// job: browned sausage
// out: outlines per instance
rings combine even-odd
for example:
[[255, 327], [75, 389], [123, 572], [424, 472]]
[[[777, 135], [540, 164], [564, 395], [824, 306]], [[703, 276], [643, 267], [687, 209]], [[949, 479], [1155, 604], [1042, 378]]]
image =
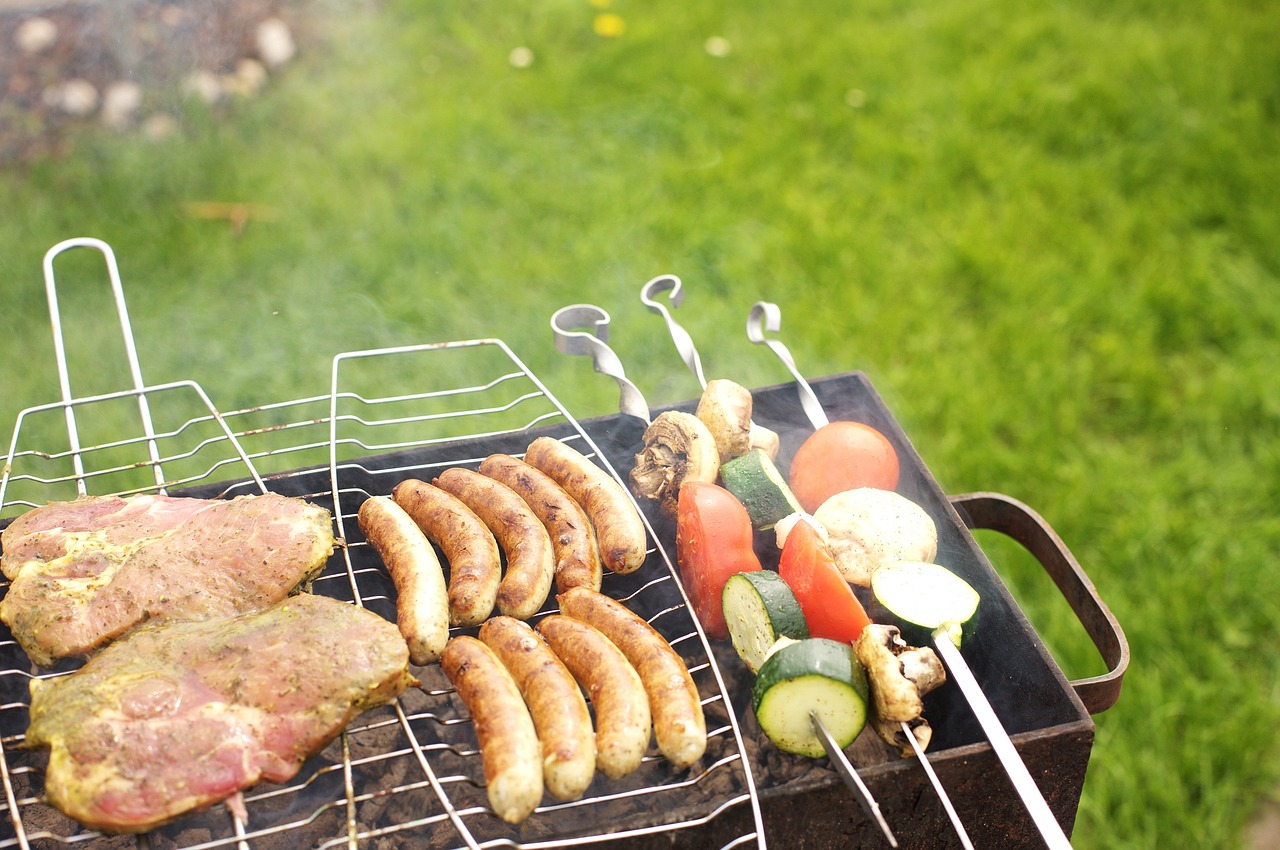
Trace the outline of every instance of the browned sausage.
[[457, 497], [482, 519], [493, 533], [506, 557], [506, 570], [498, 589], [496, 603], [500, 613], [525, 620], [536, 614], [549, 595], [554, 573], [553, 547], [546, 529], [519, 495], [503, 484], [469, 469], [455, 467], [444, 470], [432, 483]]
[[479, 637], [500, 659], [519, 687], [531, 714], [541, 743], [543, 776], [547, 790], [560, 800], [570, 801], [579, 799], [593, 780], [596, 766], [596, 746], [590, 713], [577, 682], [559, 658], [526, 622], [500, 615], [485, 622], [479, 630]]
[[647, 696], [638, 674], [616, 645], [596, 629], [578, 620], [558, 615], [549, 615], [538, 623], [537, 630], [587, 693], [595, 712], [595, 738], [598, 769], [613, 780], [628, 775], [640, 765], [651, 738], [651, 713]]
[[525, 461], [545, 473], [558, 483], [583, 507], [593, 524], [603, 565], [614, 573], [624, 574], [634, 571], [645, 562], [647, 547], [646, 531], [639, 513], [621, 484], [583, 454], [559, 440], [549, 437], [539, 437], [530, 444], [525, 455]]
[[545, 527], [552, 542], [555, 558], [555, 586], [560, 593], [580, 584], [599, 591], [602, 575], [601, 561], [592, 524], [582, 507], [559, 485], [545, 473], [510, 455], [494, 454], [485, 459], [479, 466], [479, 472], [508, 486], [522, 497]]
[[460, 634], [448, 642], [441, 661], [442, 669], [453, 684], [471, 716], [480, 748], [489, 802], [495, 813], [509, 823], [521, 823], [541, 801], [543, 789], [543, 773], [541, 765], [541, 749], [532, 719], [516, 683], [496, 655], [481, 640]]
[[438, 660], [448, 639], [448, 609], [446, 585], [441, 565], [429, 541], [407, 513], [388, 497], [374, 496], [363, 501], [357, 516], [358, 525], [368, 541], [379, 554], [387, 568], [396, 587], [397, 624], [408, 645], [412, 664], [424, 665]]
[[706, 748], [706, 726], [698, 691], [683, 660], [656, 629], [621, 603], [603, 594], [583, 588], [575, 588], [557, 597], [563, 614], [588, 623], [601, 631], [619, 647], [639, 673], [649, 698], [658, 748], [669, 761], [681, 768], [689, 766], [701, 757]]
[[475, 626], [487, 619], [493, 611], [501, 575], [501, 557], [493, 534], [480, 518], [458, 498], [440, 488], [416, 479], [400, 481], [392, 491], [392, 499], [408, 513], [431, 541], [441, 548], [448, 565], [448, 600], [450, 623], [456, 626]]

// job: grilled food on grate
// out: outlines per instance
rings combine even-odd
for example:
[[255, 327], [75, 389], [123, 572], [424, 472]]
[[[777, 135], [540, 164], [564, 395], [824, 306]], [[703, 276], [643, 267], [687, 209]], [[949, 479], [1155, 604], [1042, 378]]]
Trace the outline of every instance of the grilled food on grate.
[[656, 629], [620, 602], [606, 595], [579, 586], [557, 596], [562, 614], [589, 624], [601, 631], [621, 650], [640, 676], [649, 699], [655, 737], [661, 753], [678, 768], [687, 768], [703, 756], [707, 745], [706, 723], [697, 688], [682, 658]]
[[528, 619], [534, 616], [545, 602], [551, 589], [555, 568], [554, 548], [546, 528], [519, 494], [505, 485], [468, 468], [454, 467], [444, 470], [432, 483], [455, 496], [480, 517], [493, 534], [506, 558], [506, 570], [498, 588], [496, 604], [500, 613], [520, 619]]
[[501, 556], [493, 534], [480, 518], [455, 496], [422, 480], [405, 479], [394, 487], [391, 497], [414, 521], [430, 541], [441, 549], [448, 567], [447, 600], [450, 625], [467, 627], [480, 625], [492, 614], [501, 578]]
[[613, 573], [624, 574], [633, 572], [644, 563], [647, 552], [646, 531], [640, 516], [621, 485], [577, 450], [552, 437], [540, 437], [528, 446], [524, 460], [552, 478], [587, 512], [593, 526], [603, 565]]
[[302, 500], [268, 493], [229, 500], [179, 498], [155, 495], [94, 497], [51, 503], [20, 516], [3, 531], [1, 568], [12, 583], [0, 606], [0, 616], [33, 662], [46, 666], [63, 657], [84, 655], [151, 618], [198, 620], [259, 610], [279, 601], [322, 569], [335, 544], [329, 511]]
[[428, 539], [408, 513], [388, 496], [372, 496], [362, 503], [358, 513], [358, 524], [370, 544], [378, 551], [396, 586], [397, 624], [409, 648], [411, 662], [416, 665], [425, 665], [439, 660], [448, 639], [449, 613], [446, 582], [442, 567]]
[[600, 590], [602, 575], [602, 564], [596, 536], [591, 522], [583, 507], [550, 476], [522, 460], [505, 454], [490, 454], [480, 465], [478, 471], [517, 492], [547, 529], [555, 557], [554, 576], [556, 589], [561, 593], [574, 586], [587, 586], [594, 590]]
[[182, 814], [212, 805], [261, 780], [286, 781], [359, 713], [391, 701], [412, 684], [406, 645], [395, 626], [370, 611], [326, 597], [300, 594], [263, 611], [196, 623], [168, 622], [145, 625], [107, 647], [71, 676], [32, 682], [31, 722], [25, 740], [29, 747], [51, 747], [44, 792], [52, 804], [87, 826], [113, 832], [143, 832]]

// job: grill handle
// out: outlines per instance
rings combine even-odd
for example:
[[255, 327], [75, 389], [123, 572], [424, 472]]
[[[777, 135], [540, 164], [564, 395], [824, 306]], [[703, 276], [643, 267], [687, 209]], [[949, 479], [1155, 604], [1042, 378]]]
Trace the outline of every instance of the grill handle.
[[98, 250], [103, 256], [109, 277], [142, 426], [146, 439], [156, 486], [164, 493], [165, 480], [161, 465], [151, 414], [124, 295], [118, 264], [113, 250], [108, 243], [96, 238], [81, 237], [64, 240], [51, 247], [45, 254], [43, 268], [56, 360], [66, 424], [78, 492], [81, 496], [87, 493], [80, 440], [73, 399], [54, 269], [54, 260], [64, 252], [78, 247]]
[[1070, 681], [1073, 689], [1091, 715], [1105, 711], [1117, 702], [1130, 657], [1128, 642], [1118, 621], [1101, 599], [1094, 585], [1060, 537], [1046, 521], [1029, 506], [1007, 495], [991, 492], [976, 492], [948, 497], [968, 528], [998, 531], [1020, 543], [1041, 565], [1063, 595], [1108, 666], [1108, 672], [1098, 676]]

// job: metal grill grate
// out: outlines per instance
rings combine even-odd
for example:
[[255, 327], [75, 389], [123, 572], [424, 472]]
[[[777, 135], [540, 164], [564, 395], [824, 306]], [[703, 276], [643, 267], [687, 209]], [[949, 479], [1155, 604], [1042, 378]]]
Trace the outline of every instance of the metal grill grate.
[[[16, 422], [0, 487], [0, 523], [50, 500], [96, 495], [153, 492], [210, 497], [269, 491], [307, 498], [333, 511], [336, 534], [346, 542], [313, 585], [313, 591], [367, 607], [395, 621], [394, 588], [377, 555], [363, 539], [354, 520], [359, 503], [409, 477], [429, 479], [448, 466], [474, 466], [492, 451], [519, 455], [533, 438], [546, 434], [567, 440], [617, 476], [601, 446], [502, 341], [489, 339], [354, 352], [335, 356], [329, 394], [221, 413], [196, 383], [146, 386], [137, 364], [120, 282], [109, 247], [95, 240], [71, 240], [50, 249], [45, 266], [63, 401], [23, 411]], [[710, 738], [705, 758], [688, 771], [677, 771], [653, 752], [632, 776], [617, 781], [598, 776], [582, 801], [543, 805], [519, 828], [510, 827], [488, 811], [475, 733], [465, 709], [436, 664], [415, 670], [422, 682], [392, 705], [364, 714], [287, 784], [262, 784], [244, 793], [245, 820], [223, 804], [137, 838], [104, 836], [84, 829], [41, 801], [45, 755], [24, 749], [31, 677], [64, 675], [77, 665], [67, 661], [52, 669], [33, 669], [6, 629], [0, 632], [0, 762], [6, 830], [0, 830], [0, 848], [58, 846], [179, 848], [580, 846], [601, 841], [698, 830], [710, 824], [743, 824], [725, 846], [764, 845], [760, 808], [737, 719], [718, 666], [676, 579], [671, 558], [649, 526], [650, 548], [645, 566], [627, 577], [606, 573], [602, 590], [645, 616], [684, 656], [702, 696]], [[107, 260], [134, 382], [132, 390], [73, 399], [62, 350], [52, 259], [75, 246], [98, 249]], [[66, 442], [29, 448], [29, 435], [57, 433], [58, 419], [66, 424]], [[82, 446], [80, 428], [86, 423], [122, 435]]]

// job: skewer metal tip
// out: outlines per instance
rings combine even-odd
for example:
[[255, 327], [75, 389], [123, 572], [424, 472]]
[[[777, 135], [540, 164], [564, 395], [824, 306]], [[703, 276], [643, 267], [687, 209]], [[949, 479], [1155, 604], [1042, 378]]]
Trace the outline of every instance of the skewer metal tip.
[[974, 850], [974, 846], [949, 797], [932, 767], [913, 732], [906, 722], [900, 722], [901, 728], [940, 800], [965, 850]]
[[836, 771], [852, 790], [864, 810], [878, 825], [891, 848], [898, 848], [898, 843], [881, 810], [871, 793], [815, 711], [810, 711], [811, 726], [822, 744]]

